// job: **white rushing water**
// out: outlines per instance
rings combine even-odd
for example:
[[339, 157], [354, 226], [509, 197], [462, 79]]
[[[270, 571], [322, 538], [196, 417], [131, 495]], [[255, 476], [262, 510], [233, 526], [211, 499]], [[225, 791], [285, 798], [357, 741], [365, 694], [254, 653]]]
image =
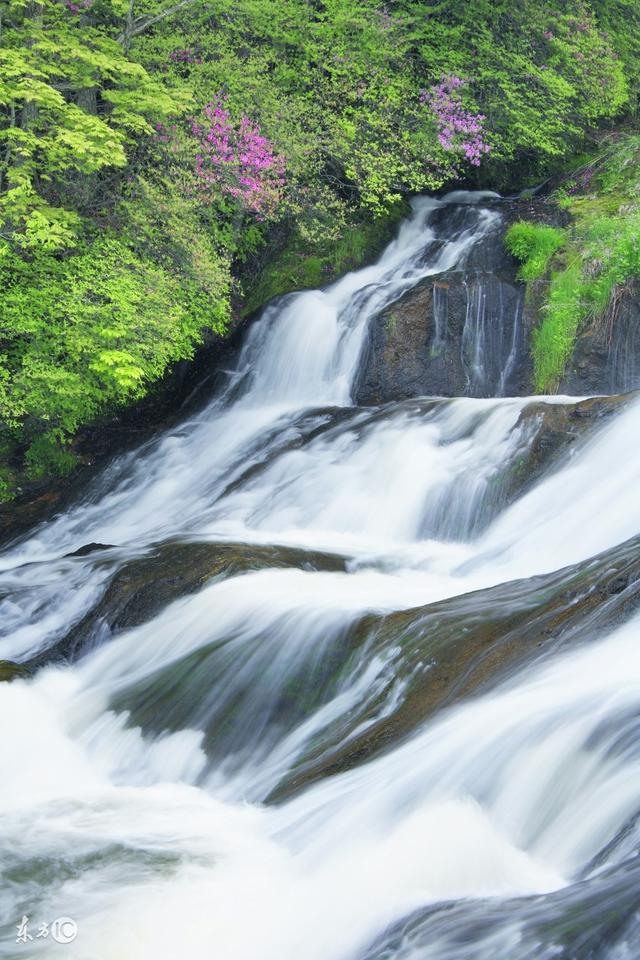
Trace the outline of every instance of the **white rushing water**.
[[[463, 266], [472, 248], [500, 223], [492, 196], [463, 193], [415, 201], [413, 215], [376, 264], [348, 275], [326, 290], [297, 294], [271, 305], [250, 332], [228, 389], [195, 418], [105, 470], [74, 506], [11, 547], [0, 560], [1, 658], [24, 659], [51, 646], [100, 601], [115, 573], [168, 540], [277, 544], [338, 555], [344, 566], [261, 569], [217, 581], [173, 602], [142, 624], [107, 639], [75, 663], [45, 666], [33, 678], [0, 685], [1, 854], [2, 870], [0, 957], [62, 956], [84, 960], [172, 960], [180, 956], [221, 960], [338, 960], [496, 957], [500, 960], [597, 957], [628, 960], [636, 955], [625, 939], [609, 952], [574, 954], [532, 932], [517, 898], [543, 896], [545, 903], [621, 862], [637, 846], [640, 758], [633, 724], [640, 708], [640, 618], [519, 673], [495, 689], [445, 711], [355, 769], [319, 779], [277, 805], [264, 802], [304, 759], [336, 739], [345, 744], [396, 709], [414, 675], [395, 671], [403, 645], [357, 641], [351, 631], [364, 615], [405, 610], [575, 564], [640, 533], [639, 456], [629, 442], [640, 422], [640, 405], [633, 401], [512, 503], [499, 496], [504, 472], [525, 455], [540, 419], [523, 417], [527, 398], [397, 403], [376, 411], [351, 408], [351, 394], [371, 317], [424, 277]], [[496, 922], [455, 947], [435, 927], [428, 944], [414, 949], [406, 939], [378, 954], [372, 944], [414, 911], [450, 901], [483, 902], [488, 897], [504, 905]], [[36, 935], [39, 925], [62, 915], [78, 923], [78, 936], [66, 946]], [[21, 917], [29, 917], [33, 941], [15, 943]], [[69, 556], [91, 542], [112, 545], [103, 553]], [[446, 207], [461, 213], [447, 233]], [[430, 670], [428, 636], [419, 671]]]

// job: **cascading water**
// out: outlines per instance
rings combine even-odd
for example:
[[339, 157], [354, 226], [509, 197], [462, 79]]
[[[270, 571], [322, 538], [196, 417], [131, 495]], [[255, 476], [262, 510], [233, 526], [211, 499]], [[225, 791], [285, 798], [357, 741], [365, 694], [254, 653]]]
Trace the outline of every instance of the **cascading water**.
[[[462, 361], [468, 380], [467, 392], [472, 396], [505, 396], [512, 372], [518, 355], [519, 341], [522, 335], [521, 327], [523, 300], [517, 300], [511, 315], [505, 310], [503, 286], [497, 279], [485, 277], [481, 279], [471, 279], [467, 284], [467, 305], [465, 322], [462, 334]], [[510, 325], [502, 323], [504, 316], [510, 316]]]
[[[596, 431], [541, 467], [535, 484], [522, 477], [548, 414], [572, 403], [570, 398], [417, 400], [359, 409], [350, 402], [371, 317], [426, 276], [461, 266], [496, 223], [497, 213], [481, 194], [455, 194], [440, 200], [422, 199], [378, 263], [347, 276], [326, 290], [301, 293], [272, 304], [251, 330], [227, 389], [195, 418], [102, 471], [73, 507], [7, 549], [0, 562], [1, 657], [42, 665], [31, 678], [0, 684], [2, 887], [0, 957], [64, 955], [82, 960], [214, 958], [221, 960], [551, 960], [630, 960], [640, 954], [636, 908], [640, 751], [636, 734], [640, 697], [639, 619], [632, 612], [628, 538], [640, 533], [640, 504], [636, 492], [640, 462], [628, 443], [640, 417], [640, 405], [632, 399]], [[36, 931], [61, 915], [77, 924], [78, 935], [64, 947]], [[484, 655], [500, 650], [495, 677], [484, 675]], [[475, 677], [473, 697], [456, 693], [455, 682]], [[21, 918], [30, 918], [32, 940], [19, 940]], [[245, 564], [219, 566], [219, 553]]]

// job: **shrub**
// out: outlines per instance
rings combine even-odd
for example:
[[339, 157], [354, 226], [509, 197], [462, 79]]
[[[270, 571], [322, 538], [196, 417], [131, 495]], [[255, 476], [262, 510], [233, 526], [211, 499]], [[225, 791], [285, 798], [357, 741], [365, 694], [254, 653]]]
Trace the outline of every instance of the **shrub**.
[[0, 259], [0, 284], [4, 290], [0, 323], [0, 420], [27, 448], [25, 464], [29, 476], [36, 479], [48, 471], [58, 475], [67, 472], [73, 463], [65, 442], [80, 426], [106, 410], [127, 403], [143, 394], [148, 383], [159, 377], [170, 363], [190, 356], [205, 328], [223, 332], [228, 318], [225, 272], [220, 268], [217, 296], [134, 251], [131, 245], [107, 235], [63, 260], [42, 254], [29, 263], [17, 257]]
[[546, 225], [525, 221], [519, 221], [511, 226], [504, 237], [507, 248], [512, 255], [522, 263], [519, 274], [522, 279], [529, 282], [536, 280], [543, 276], [552, 257], [566, 243], [566, 234], [564, 230]]
[[572, 353], [578, 328], [582, 315], [582, 302], [583, 288], [580, 263], [576, 262], [563, 271], [555, 274], [552, 279], [541, 325], [533, 331], [532, 340], [534, 367], [534, 384], [537, 392], [550, 392], [557, 384]]
[[[640, 136], [632, 135], [617, 140], [563, 185], [556, 193], [556, 198], [573, 216], [573, 224], [563, 235], [568, 267], [552, 275], [543, 309], [543, 320], [532, 336], [535, 388], [542, 393], [555, 389], [571, 356], [578, 331], [584, 323], [599, 324], [615, 322], [615, 304], [618, 293], [627, 283], [640, 275], [640, 180], [638, 173], [640, 158]], [[525, 260], [525, 267], [534, 262], [525, 279], [537, 279], [539, 264], [545, 270], [551, 255], [544, 257], [552, 245], [550, 239], [538, 240], [539, 228], [527, 229], [535, 225], [515, 224], [506, 240], [512, 252]]]

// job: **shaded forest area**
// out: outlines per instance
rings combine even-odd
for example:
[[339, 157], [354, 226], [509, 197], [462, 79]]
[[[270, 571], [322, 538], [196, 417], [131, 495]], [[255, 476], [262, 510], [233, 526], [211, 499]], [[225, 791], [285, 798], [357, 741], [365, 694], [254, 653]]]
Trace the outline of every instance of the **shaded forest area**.
[[[585, 170], [604, 130], [636, 118], [640, 70], [640, 12], [635, 0], [548, 3], [542, 2], [441, 2], [349, 0], [180, 0], [176, 3], [128, 0], [9, 0], [0, 4], [0, 498], [11, 499], [26, 481], [66, 474], [77, 462], [72, 440], [81, 426], [143, 396], [173, 362], [190, 357], [205, 335], [225, 335], [234, 313], [247, 312], [291, 286], [313, 285], [366, 259], [387, 235], [409, 196], [459, 183], [505, 190], [531, 185], [558, 171]], [[539, 255], [532, 235], [513, 242], [525, 263]], [[542, 342], [538, 384], [554, 381], [557, 356], [547, 370]]]

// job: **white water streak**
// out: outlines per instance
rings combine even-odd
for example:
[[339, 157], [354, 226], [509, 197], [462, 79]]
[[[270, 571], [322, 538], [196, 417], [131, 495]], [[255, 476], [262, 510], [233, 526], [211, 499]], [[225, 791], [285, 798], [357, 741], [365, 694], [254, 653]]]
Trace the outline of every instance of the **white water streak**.
[[[446, 712], [404, 744], [348, 773], [326, 779], [275, 809], [244, 802], [245, 797], [263, 796], [327, 728], [378, 694], [391, 650], [354, 662], [328, 698], [284, 731], [269, 726], [271, 702], [340, 650], [346, 628], [365, 612], [408, 608], [578, 561], [640, 532], [639, 456], [629, 444], [640, 419], [637, 402], [478, 535], [472, 523], [501, 471], [528, 442], [518, 422], [527, 400], [456, 400], [434, 410], [403, 404], [377, 419], [345, 421], [273, 456], [259, 473], [224, 491], [283, 437], [301, 436], [297, 418], [306, 407], [347, 407], [370, 317], [422, 277], [460, 264], [498, 217], [473, 194], [421, 201], [379, 262], [324, 290], [300, 294], [270, 308], [251, 332], [228, 393], [184, 426], [108, 470], [83, 501], [14, 548], [4, 558], [5, 656], [19, 656], [47, 645], [96, 603], [112, 569], [90, 557], [63, 558], [90, 540], [118, 545], [107, 557], [113, 568], [168, 534], [286, 543], [335, 551], [351, 559], [347, 574], [268, 569], [214, 584], [169, 606], [150, 622], [114, 638], [73, 666], [47, 668], [31, 680], [0, 685], [1, 765], [6, 781], [0, 800], [0, 843], [6, 862], [27, 878], [7, 885], [2, 908], [10, 939], [0, 945], [0, 956], [18, 956], [10, 937], [22, 914], [75, 917], [81, 933], [64, 955], [75, 960], [173, 960], [178, 956], [229, 960], [354, 960], [387, 925], [422, 905], [457, 898], [515, 896], [552, 891], [572, 881], [636, 812], [640, 754], [631, 741], [612, 749], [627, 718], [640, 709], [640, 622], [637, 618], [609, 637], [541, 666], [501, 689]], [[150, 695], [134, 692], [159, 677], [168, 684], [204, 678], [219, 731], [198, 727], [200, 702], [166, 702], [163, 709], [182, 708], [195, 722], [163, 727], [143, 732], [112, 704], [122, 694], [143, 708]], [[467, 227], [440, 245], [430, 224], [431, 213], [455, 202], [469, 204]], [[206, 736], [219, 734], [237, 751], [208, 771]], [[34, 942], [20, 956], [58, 955], [47, 942]], [[206, 656], [221, 657], [209, 684]], [[184, 677], [178, 668], [198, 656]], [[251, 740], [252, 723], [265, 728]]]

